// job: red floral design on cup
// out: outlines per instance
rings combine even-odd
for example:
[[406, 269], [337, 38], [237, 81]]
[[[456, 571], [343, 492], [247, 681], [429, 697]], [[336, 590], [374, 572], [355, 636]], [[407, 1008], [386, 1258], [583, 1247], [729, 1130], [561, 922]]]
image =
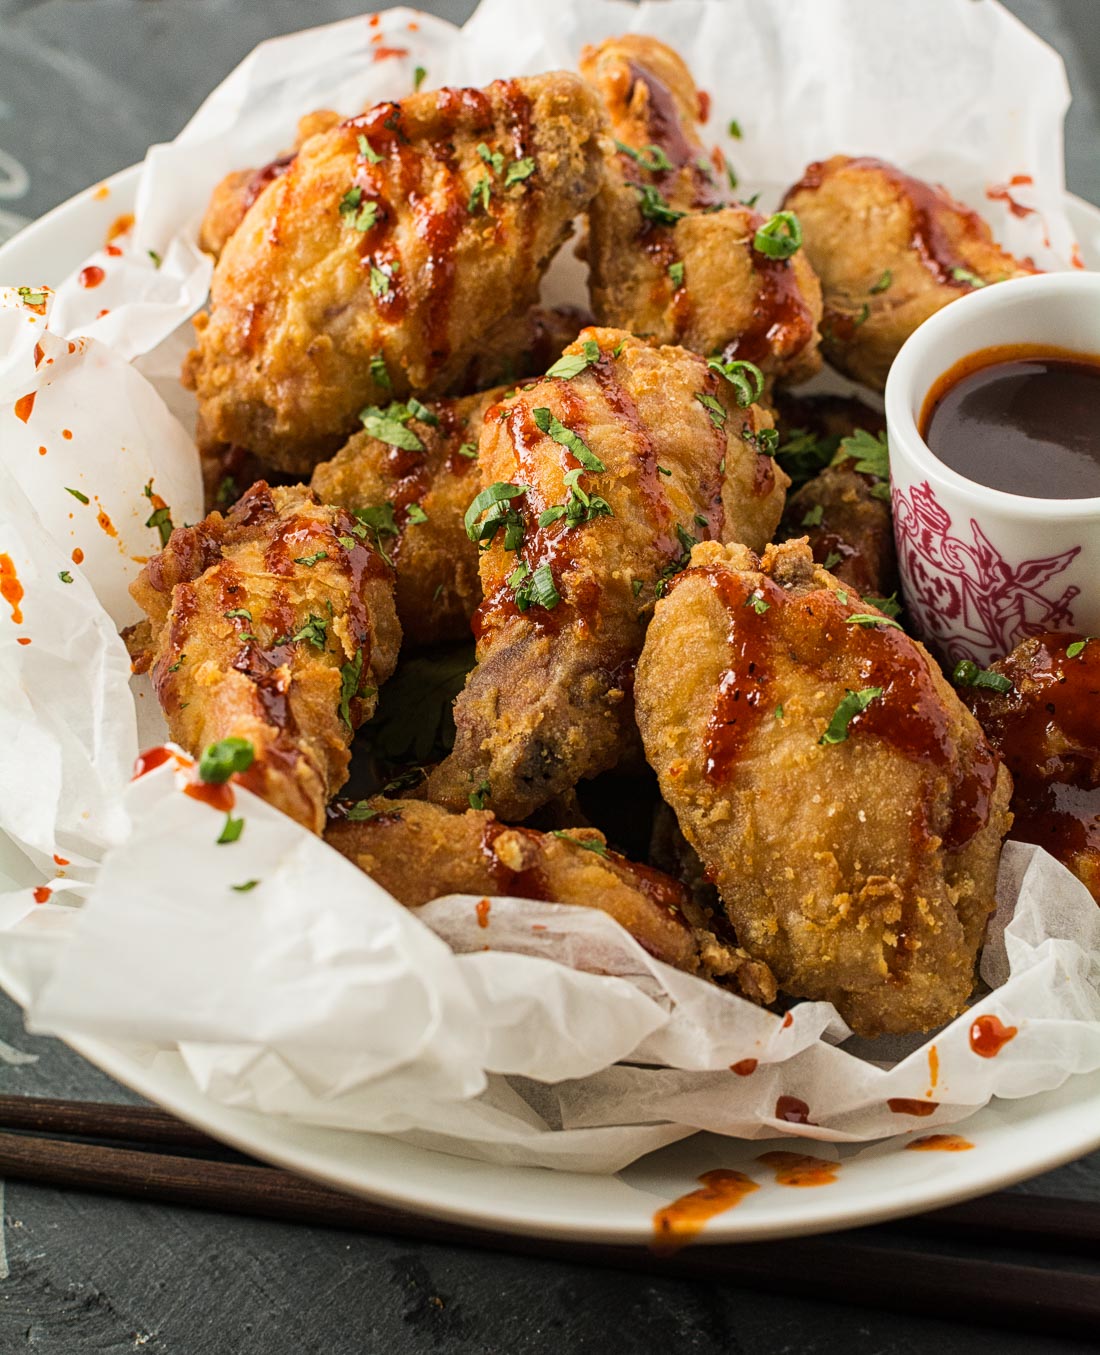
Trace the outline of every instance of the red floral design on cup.
[[1049, 630], [1074, 630], [1073, 602], [1081, 590], [1076, 586], [1065, 586], [1057, 596], [1049, 584], [1068, 569], [1082, 549], [1078, 545], [1054, 555], [1013, 564], [993, 546], [975, 518], [969, 518], [969, 542], [952, 530], [952, 518], [939, 501], [927, 479], [905, 492], [895, 485], [892, 495], [895, 535], [907, 604], [925, 638], [953, 663], [963, 658], [985, 663], [990, 655], [1005, 655], [1027, 636]]

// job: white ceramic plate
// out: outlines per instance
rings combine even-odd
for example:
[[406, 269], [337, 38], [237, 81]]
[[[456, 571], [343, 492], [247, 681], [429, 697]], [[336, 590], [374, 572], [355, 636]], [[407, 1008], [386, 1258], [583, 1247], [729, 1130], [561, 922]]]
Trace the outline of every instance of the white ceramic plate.
[[[222, 1106], [199, 1093], [179, 1058], [163, 1057], [151, 1068], [126, 1050], [101, 1041], [73, 1038], [68, 1042], [86, 1058], [145, 1097], [243, 1151], [350, 1192], [442, 1218], [508, 1232], [596, 1242], [645, 1243], [653, 1238], [653, 1211], [695, 1188], [701, 1173], [718, 1167], [751, 1173], [761, 1187], [735, 1208], [710, 1220], [700, 1239], [711, 1242], [744, 1241], [807, 1234], [881, 1221], [976, 1196], [1052, 1168], [1100, 1147], [1100, 1073], [1072, 1079], [1059, 1090], [1016, 1101], [997, 1101], [954, 1128], [974, 1146], [963, 1152], [906, 1152], [906, 1137], [854, 1148], [787, 1140], [743, 1142], [702, 1134], [651, 1155], [613, 1177], [491, 1165], [412, 1147], [384, 1137], [313, 1128]], [[132, 208], [139, 167], [133, 167], [51, 211], [0, 249], [0, 281], [15, 284], [57, 283], [101, 243], [111, 222]], [[835, 1182], [812, 1190], [779, 1186], [755, 1159], [778, 1147], [841, 1161]], [[1072, 197], [1067, 206], [1088, 266], [1100, 269], [1100, 210]], [[27, 998], [0, 958], [0, 982], [21, 1005]]]

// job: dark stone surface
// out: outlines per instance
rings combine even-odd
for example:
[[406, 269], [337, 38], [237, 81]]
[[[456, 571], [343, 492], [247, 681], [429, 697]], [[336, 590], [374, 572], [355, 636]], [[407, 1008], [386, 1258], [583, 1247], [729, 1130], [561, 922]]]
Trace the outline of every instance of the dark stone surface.
[[[529, 1261], [502, 1253], [488, 1254], [120, 1201], [9, 1183], [3, 1200], [0, 1296], [0, 1355], [147, 1352], [151, 1355], [340, 1355], [439, 1351], [461, 1355], [540, 1355], [541, 1351], [641, 1355], [670, 1348], [688, 1355], [919, 1355], [1023, 1355], [1093, 1349], [1092, 1345], [1051, 1340], [801, 1300], [795, 1275], [787, 1296]], [[210, 88], [261, 38], [357, 11], [353, 0], [316, 0], [308, 7], [275, 0], [0, 0], [0, 239], [79, 189], [141, 158], [147, 143], [172, 137]], [[1076, 98], [1067, 133], [1070, 188], [1100, 202], [1100, 162], [1095, 153], [1100, 117], [1100, 28], [1096, 0], [1010, 0], [1009, 7], [1065, 54]], [[29, 1037], [13, 1004], [0, 998], [0, 1039], [39, 1059], [18, 1067], [0, 1060], [0, 1087], [5, 1091], [100, 1099], [130, 1099], [128, 1094], [57, 1041]], [[1100, 1199], [1100, 1153], [1022, 1187], [1029, 1191]], [[459, 20], [473, 8], [469, 0], [437, 0], [425, 7]]]

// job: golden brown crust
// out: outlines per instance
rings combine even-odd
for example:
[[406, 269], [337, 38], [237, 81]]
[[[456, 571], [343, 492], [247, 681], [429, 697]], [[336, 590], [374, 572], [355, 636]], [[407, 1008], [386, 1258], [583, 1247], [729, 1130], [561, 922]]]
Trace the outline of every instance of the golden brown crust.
[[800, 219], [807, 253], [823, 288], [822, 347], [829, 362], [856, 380], [883, 390], [889, 368], [906, 338], [934, 312], [978, 286], [1037, 271], [1029, 260], [1020, 261], [998, 246], [986, 221], [945, 192], [874, 158], [838, 156], [810, 165], [801, 181], [788, 191], [783, 205]]
[[[640, 35], [625, 35], [584, 51], [579, 65], [583, 75], [598, 89], [608, 109], [615, 139], [635, 152], [609, 150], [604, 182], [590, 206], [587, 251], [593, 307], [597, 321], [667, 344], [676, 343], [708, 355], [716, 352], [753, 362], [767, 374], [798, 382], [819, 370], [817, 325], [821, 314], [820, 287], [803, 252], [788, 261], [768, 259], [753, 248], [755, 233], [765, 220], [751, 208], [731, 201], [720, 183], [721, 157], [708, 158], [698, 132], [699, 96], [687, 68], [675, 52], [659, 41]], [[668, 223], [643, 214], [643, 193], [657, 192], [667, 208], [682, 218]]]
[[[487, 89], [423, 91], [397, 104], [381, 105], [308, 140], [283, 174], [267, 185], [226, 244], [212, 283], [210, 319], [197, 331], [197, 351], [185, 370], [199, 397], [201, 433], [206, 440], [242, 445], [273, 467], [302, 472], [334, 452], [353, 429], [359, 409], [414, 391], [423, 396], [447, 392], [497, 326], [534, 304], [542, 272], [594, 192], [600, 175], [601, 108], [584, 81], [564, 72], [491, 84]], [[499, 168], [482, 161], [479, 144], [500, 155]]]
[[[710, 535], [763, 545], [777, 525], [788, 477], [753, 443], [772, 421], [759, 404], [740, 409], [731, 385], [686, 349], [652, 347], [620, 331], [592, 328], [565, 352], [578, 359], [591, 352], [596, 358], [572, 377], [545, 377], [487, 412], [480, 442], [481, 482], [527, 487], [509, 502], [523, 537], [518, 552], [500, 530], [481, 558], [482, 605], [475, 618], [479, 660], [454, 708], [458, 733], [453, 753], [428, 780], [428, 797], [457, 810], [476, 784], [491, 784], [490, 808], [507, 820], [520, 820], [558, 793], [614, 765], [631, 731], [630, 678], [655, 596], [665, 586], [691, 540]], [[572, 493], [564, 477], [583, 463], [540, 425], [552, 417], [582, 441], [604, 469], [580, 471], [580, 490], [603, 501], [612, 511], [573, 524], [561, 514]], [[549, 575], [560, 601], [546, 608], [535, 595], [525, 611], [516, 599], [539, 573]], [[539, 518], [550, 509], [557, 516], [540, 526]]]
[[[1010, 777], [926, 651], [897, 628], [847, 622], [868, 609], [814, 563], [804, 542], [767, 547], [762, 562], [744, 547], [703, 544], [654, 616], [638, 668], [636, 694], [639, 727], [665, 798], [717, 884], [742, 946], [773, 969], [782, 989], [792, 996], [831, 1000], [855, 1031], [865, 1035], [928, 1029], [959, 1013], [971, 993], [976, 955], [992, 908], [1000, 844], [1009, 823]], [[838, 729], [834, 721], [848, 692], [882, 691]]]
[[888, 499], [881, 494], [883, 485], [854, 470], [850, 460], [828, 466], [789, 497], [777, 539], [802, 537], [808, 540], [814, 560], [828, 568], [841, 583], [849, 585], [860, 595], [887, 599], [898, 590], [896, 551]]
[[224, 516], [216, 512], [194, 527], [176, 528], [164, 550], [147, 564], [130, 589], [149, 619], [128, 636], [137, 671], [149, 670], [173, 738], [196, 758], [212, 742], [231, 737], [247, 738], [256, 753], [252, 768], [238, 779], [314, 832], [323, 831], [326, 803], [346, 780], [353, 729], [374, 711], [377, 688], [393, 670], [400, 641], [391, 573], [359, 534], [359, 526], [347, 512], [321, 506], [306, 488], [272, 489], [260, 481]]

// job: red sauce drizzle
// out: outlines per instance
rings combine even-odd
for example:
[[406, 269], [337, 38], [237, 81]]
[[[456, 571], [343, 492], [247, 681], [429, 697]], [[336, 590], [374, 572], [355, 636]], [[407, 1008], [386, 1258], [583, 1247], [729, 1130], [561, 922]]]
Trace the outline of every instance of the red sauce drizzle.
[[934, 1151], [957, 1152], [967, 1151], [974, 1148], [974, 1144], [964, 1138], [954, 1134], [935, 1134], [916, 1139], [904, 1146], [910, 1151]]
[[408, 49], [396, 47], [378, 46], [373, 50], [373, 59], [377, 61], [389, 58], [398, 58], [408, 56]]
[[53, 855], [53, 859], [56, 865], [60, 867], [67, 867], [71, 862], [55, 853]]
[[82, 288], [89, 289], [99, 286], [105, 280], [105, 272], [99, 265], [88, 265], [82, 269], [78, 275], [77, 281]]
[[747, 1058], [730, 1065], [730, 1070], [740, 1077], [746, 1077], [752, 1074], [758, 1066], [758, 1061], [754, 1058]]
[[491, 901], [487, 898], [482, 898], [476, 906], [475, 911], [479, 928], [483, 929], [487, 929], [489, 925], [489, 917], [491, 906]]
[[684, 1195], [656, 1212], [653, 1217], [654, 1235], [652, 1246], [654, 1250], [667, 1254], [685, 1245], [698, 1235], [710, 1219], [733, 1208], [749, 1195], [760, 1188], [746, 1173], [724, 1169], [716, 1169], [704, 1173], [698, 1178], [701, 1188]]
[[775, 1108], [774, 1118], [792, 1123], [803, 1124], [809, 1124], [813, 1122], [809, 1119], [810, 1109], [806, 1102], [798, 1098], [788, 1095], [783, 1095], [778, 1098]]
[[1010, 1042], [1018, 1035], [1018, 1027], [1005, 1025], [996, 1015], [988, 1014], [979, 1017], [971, 1024], [969, 1035], [970, 1047], [974, 1053], [984, 1058], [993, 1058]]
[[757, 1159], [762, 1165], [774, 1168], [776, 1184], [797, 1188], [815, 1187], [835, 1183], [841, 1164], [834, 1161], [788, 1151], [778, 1150], [765, 1153]]
[[14, 410], [15, 416], [25, 423], [27, 423], [32, 412], [36, 397], [36, 392], [31, 392], [18, 398], [14, 404]]
[[131, 780], [136, 780], [169, 761], [173, 756], [170, 750], [162, 745], [140, 752], [135, 761]]
[[[815, 328], [814, 317], [801, 292], [794, 267], [789, 260], [772, 259], [753, 249], [751, 255], [756, 287], [751, 320], [741, 333], [723, 351], [724, 360], [740, 359], [761, 365], [774, 355], [794, 354], [812, 340]], [[765, 218], [752, 211], [745, 232], [753, 234], [765, 223]]]
[[932, 1115], [939, 1106], [937, 1101], [902, 1098], [889, 1098], [887, 1104], [891, 1112], [918, 1117], [926, 1117]]
[[42, 904], [48, 901], [51, 897], [52, 891], [49, 887], [44, 886], [40, 886], [33, 889], [33, 896], [35, 904]]
[[986, 191], [987, 198], [992, 201], [1002, 201], [1007, 205], [1012, 215], [1018, 218], [1023, 218], [1036, 213], [1037, 209], [1023, 205], [1014, 199], [1010, 191], [1012, 187], [1031, 186], [1034, 181], [1032, 176], [1024, 174], [1018, 174], [1011, 177], [1008, 184], [990, 186]]
[[19, 625], [24, 620], [20, 605], [24, 595], [24, 589], [18, 578], [13, 560], [9, 554], [0, 554], [0, 594], [11, 608], [13, 624]]
[[[488, 872], [498, 892], [503, 895], [533, 899], [552, 900], [552, 892], [541, 865], [542, 855], [541, 840], [539, 834], [531, 830], [507, 825], [492, 818], [486, 825], [481, 842], [481, 850], [486, 862]], [[530, 869], [516, 871], [507, 866], [493, 851], [494, 842], [505, 832], [516, 834], [530, 842], [534, 849], [531, 856], [535, 863]]]
[[184, 794], [221, 812], [227, 812], [233, 808], [235, 803], [235, 792], [229, 783], [213, 783], [196, 781], [184, 786]]
[[32, 642], [31, 637], [25, 637], [21, 636], [17, 638], [17, 643], [21, 646], [29, 646]]
[[36, 343], [33, 350], [34, 365], [36, 369], [40, 366], [45, 357], [45, 353], [41, 343]]
[[271, 182], [285, 174], [296, 158], [296, 153], [287, 153], [274, 159], [253, 173], [241, 198], [241, 213], [242, 217], [255, 202], [263, 191]]

